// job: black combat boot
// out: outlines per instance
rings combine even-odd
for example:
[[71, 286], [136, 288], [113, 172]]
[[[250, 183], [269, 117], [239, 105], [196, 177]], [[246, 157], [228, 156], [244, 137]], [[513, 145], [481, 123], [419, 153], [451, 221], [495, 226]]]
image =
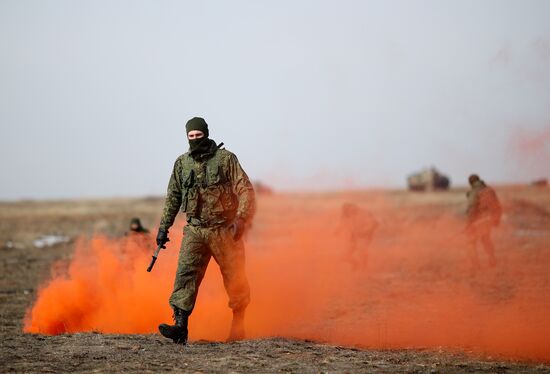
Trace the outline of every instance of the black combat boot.
[[227, 341], [230, 342], [239, 340], [243, 340], [245, 337], [244, 321], [245, 313], [245, 309], [240, 309], [236, 310], [233, 310], [233, 316], [230, 333]]
[[173, 340], [177, 344], [186, 344], [188, 336], [188, 321], [189, 313], [178, 308], [174, 308], [174, 317], [175, 325], [161, 324], [159, 326], [159, 332], [165, 337]]

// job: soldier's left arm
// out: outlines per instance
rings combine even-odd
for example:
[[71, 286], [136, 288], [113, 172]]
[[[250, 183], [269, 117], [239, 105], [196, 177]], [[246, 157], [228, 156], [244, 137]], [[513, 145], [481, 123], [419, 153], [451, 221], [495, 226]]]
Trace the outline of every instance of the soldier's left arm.
[[491, 188], [490, 191], [491, 200], [490, 212], [492, 216], [493, 220], [496, 225], [499, 225], [502, 215], [502, 206], [494, 189]]
[[255, 212], [256, 205], [255, 202], [255, 193], [252, 185], [246, 173], [243, 169], [235, 155], [231, 153], [228, 159], [228, 175], [231, 182], [234, 193], [238, 196], [238, 207], [236, 217], [241, 218], [248, 222], [250, 222]]

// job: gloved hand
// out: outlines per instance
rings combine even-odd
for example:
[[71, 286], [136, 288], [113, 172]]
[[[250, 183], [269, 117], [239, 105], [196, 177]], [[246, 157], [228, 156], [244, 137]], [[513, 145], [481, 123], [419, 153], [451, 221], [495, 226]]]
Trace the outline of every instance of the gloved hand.
[[161, 228], [159, 228], [158, 233], [156, 239], [157, 246], [161, 246], [161, 248], [166, 248], [165, 244], [169, 241], [170, 241], [168, 237], [168, 230], [166, 230], [166, 231]]
[[234, 222], [231, 225], [231, 230], [233, 237], [235, 241], [239, 240], [242, 236], [245, 230], [245, 221], [241, 218], [236, 218]]

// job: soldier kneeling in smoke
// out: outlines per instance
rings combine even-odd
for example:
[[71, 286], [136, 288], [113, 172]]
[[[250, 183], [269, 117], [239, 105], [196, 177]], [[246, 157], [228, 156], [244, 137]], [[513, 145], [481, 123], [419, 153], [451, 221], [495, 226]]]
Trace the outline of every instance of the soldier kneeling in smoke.
[[365, 269], [367, 264], [367, 251], [373, 239], [374, 234], [379, 224], [370, 212], [360, 208], [358, 205], [347, 202], [342, 205], [342, 210], [340, 222], [336, 232], [345, 234], [345, 258], [351, 265], [354, 270]]
[[186, 129], [189, 142], [189, 151], [176, 159], [169, 183], [165, 205], [157, 237], [157, 245], [164, 246], [168, 240], [168, 230], [172, 225], [180, 208], [186, 214], [187, 224], [184, 231], [172, 295], [169, 302], [174, 311], [175, 325], [160, 324], [159, 329], [161, 334], [177, 343], [186, 343], [188, 336], [188, 319], [194, 308], [199, 288], [211, 257], [218, 263], [222, 274], [224, 285], [229, 297], [229, 306], [233, 311], [233, 319], [228, 341], [244, 339], [244, 318], [245, 310], [250, 300], [249, 286], [245, 272], [245, 252], [242, 236], [253, 215], [255, 206], [255, 197], [252, 184], [234, 154], [222, 148], [209, 138], [208, 126], [204, 119], [195, 117], [187, 122]]
[[140, 218], [136, 217], [133, 217], [130, 222], [129, 229], [125, 234], [126, 237], [143, 238], [148, 239], [150, 231], [142, 225]]
[[121, 250], [122, 255], [126, 257], [130, 257], [136, 255], [136, 251], [146, 253], [148, 250], [150, 242], [152, 238], [148, 229], [145, 228], [142, 224], [140, 218], [135, 217], [130, 220], [129, 230], [125, 233], [125, 237], [124, 244]]
[[468, 251], [472, 267], [475, 272], [479, 267], [479, 262], [477, 250], [477, 242], [481, 241], [483, 247], [489, 258], [489, 262], [490, 266], [495, 266], [496, 262], [494, 246], [491, 239], [491, 233], [492, 229], [500, 224], [502, 213], [501, 205], [495, 192], [491, 187], [487, 186], [483, 180], [476, 174], [471, 174], [468, 179], [471, 189], [467, 193], [468, 205], [467, 209], [468, 223], [465, 230], [468, 240]]

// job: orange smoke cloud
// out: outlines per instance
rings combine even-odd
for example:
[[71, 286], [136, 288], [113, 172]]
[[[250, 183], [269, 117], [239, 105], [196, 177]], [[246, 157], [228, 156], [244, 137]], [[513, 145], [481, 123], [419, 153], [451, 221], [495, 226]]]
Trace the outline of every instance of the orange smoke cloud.
[[[499, 228], [495, 235], [499, 264], [495, 269], [485, 266], [479, 274], [471, 276], [460, 232], [464, 223], [426, 204], [426, 215], [406, 206], [398, 209], [380, 199], [369, 203], [381, 225], [367, 253], [369, 262], [366, 271], [356, 273], [344, 259], [345, 239], [333, 233], [340, 213], [338, 201], [321, 198], [274, 197], [260, 199], [260, 210], [247, 244], [247, 272], [251, 286], [252, 301], [247, 311], [247, 333], [250, 338], [281, 336], [373, 348], [440, 347], [529, 360], [550, 361], [550, 348], [546, 342], [550, 332], [550, 307], [547, 296], [550, 279], [546, 267], [550, 259], [549, 247], [535, 237], [523, 243], [510, 226]], [[132, 243], [100, 237], [78, 242], [67, 274], [55, 277], [42, 288], [25, 322], [24, 332], [51, 334], [70, 332], [95, 331], [106, 333], [156, 333], [158, 323], [172, 320], [168, 300], [172, 286], [181, 234], [181, 227], [171, 229], [171, 241], [168, 249], [162, 251], [153, 272], [145, 272], [152, 250], [145, 250]], [[212, 261], [202, 284], [195, 310], [190, 319], [190, 339], [223, 340], [227, 337], [231, 316], [218, 267]], [[487, 260], [480, 248], [480, 260]]]
[[550, 157], [550, 125], [547, 125], [537, 130], [518, 129], [511, 138], [509, 146], [510, 152], [513, 158], [521, 169], [522, 173], [526, 174], [533, 178], [546, 177], [550, 174], [550, 167], [547, 161]]

